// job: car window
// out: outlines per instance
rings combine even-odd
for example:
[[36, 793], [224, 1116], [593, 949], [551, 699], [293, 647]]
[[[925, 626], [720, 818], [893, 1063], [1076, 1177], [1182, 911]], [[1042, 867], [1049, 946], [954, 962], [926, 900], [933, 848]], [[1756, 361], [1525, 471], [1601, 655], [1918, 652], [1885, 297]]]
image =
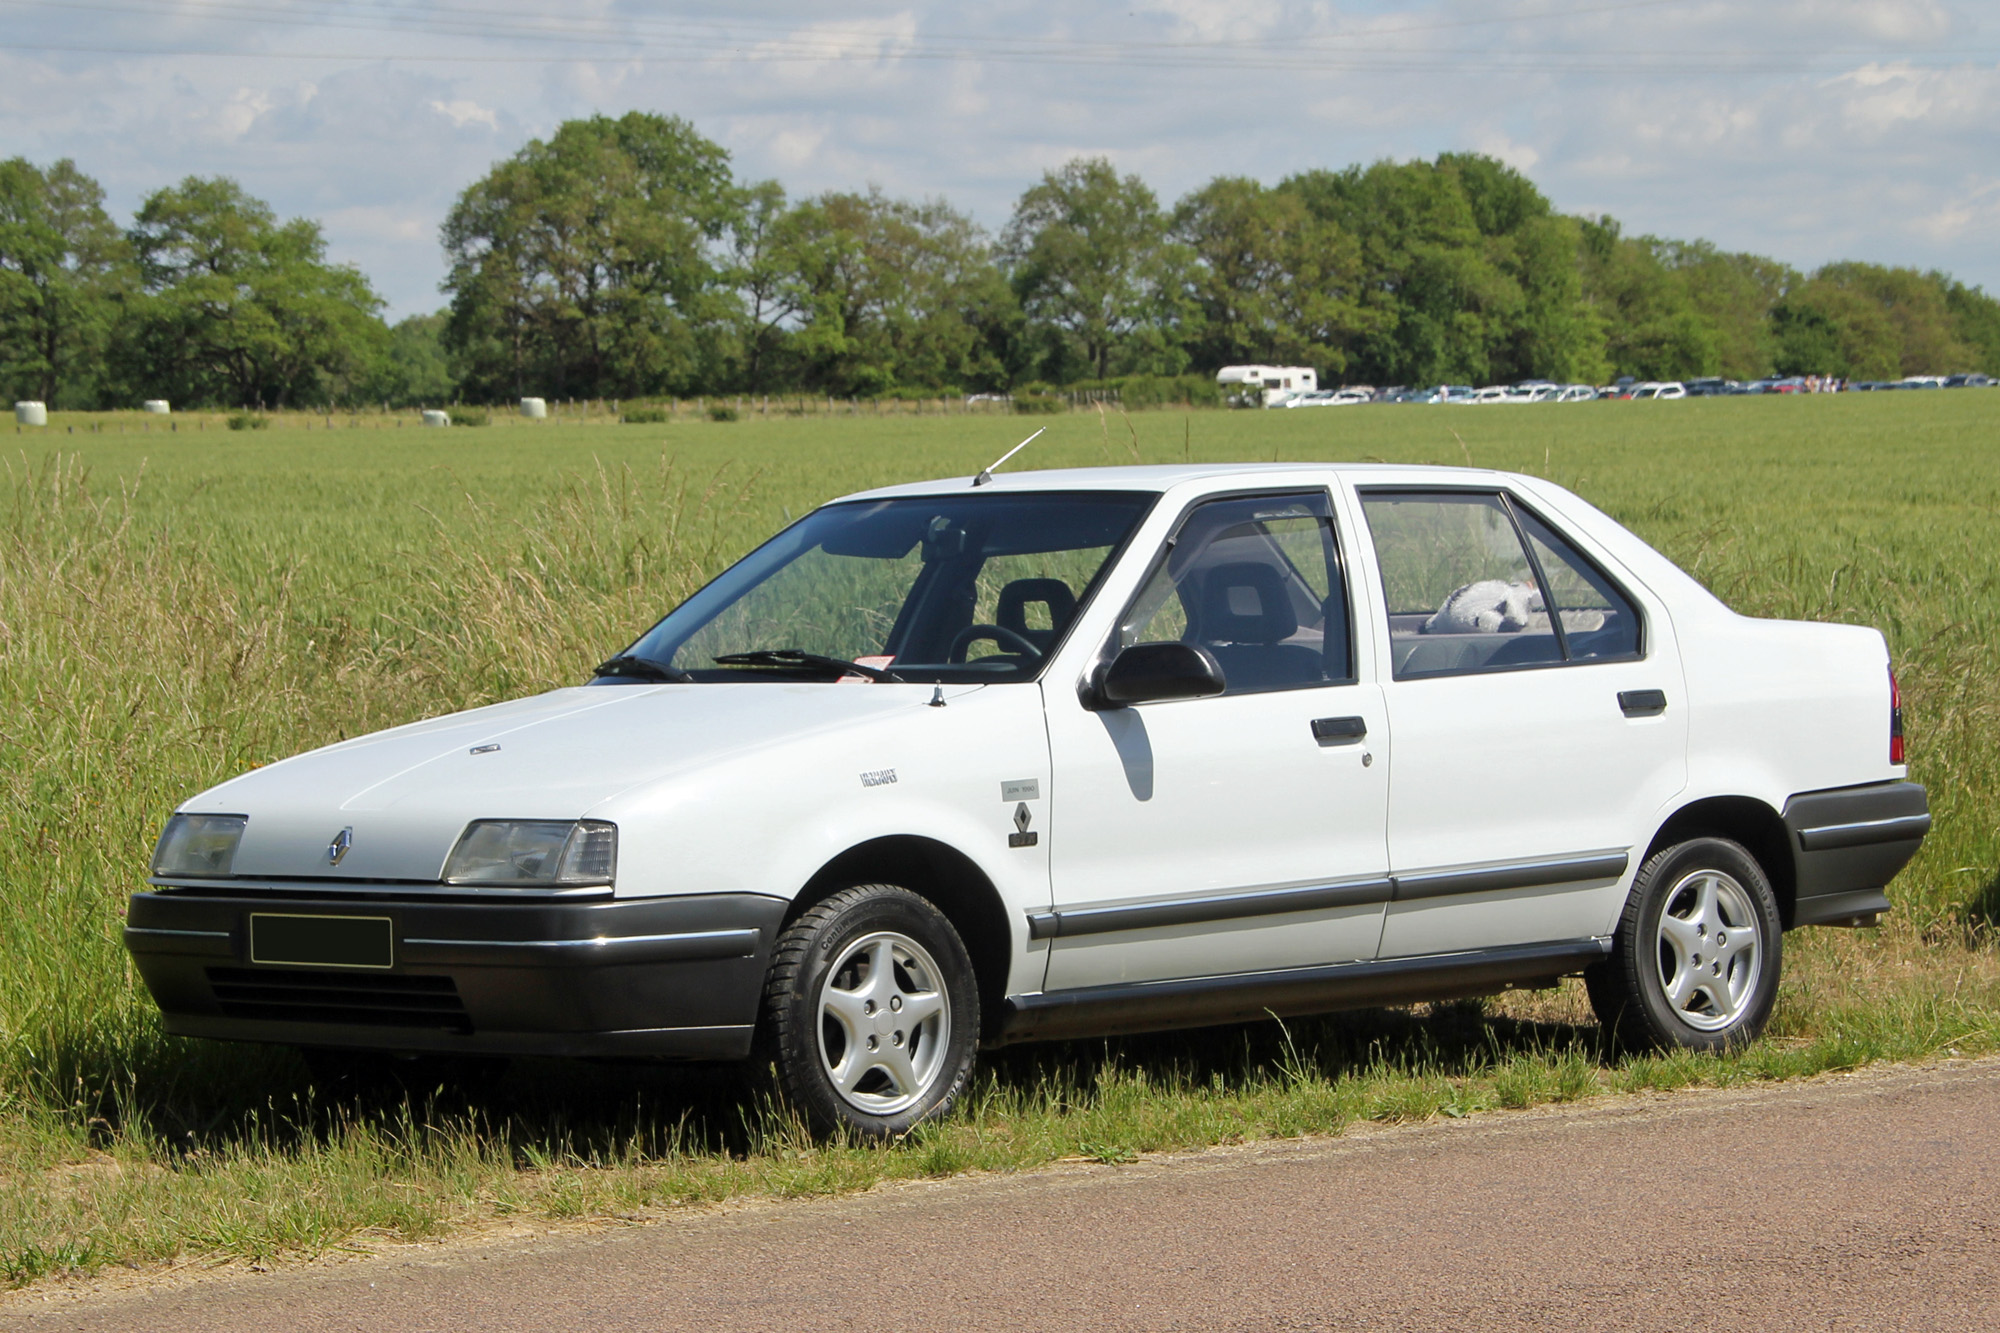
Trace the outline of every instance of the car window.
[[1362, 495], [1389, 614], [1393, 676], [1406, 679], [1635, 655], [1638, 643], [1638, 619], [1630, 600], [1541, 521], [1496, 492], [1369, 492]]
[[1205, 647], [1221, 664], [1229, 695], [1353, 680], [1349, 608], [1330, 511], [1324, 492], [1295, 495], [1242, 497], [1207, 502], [1192, 510], [1119, 626], [1118, 647], [1180, 640]]
[[1631, 600], [1533, 513], [1517, 505], [1511, 506], [1520, 522], [1558, 612], [1570, 659], [1632, 658], [1640, 652], [1639, 617]]
[[1158, 497], [1128, 492], [1031, 492], [994, 494], [971, 490], [958, 494], [837, 503], [815, 511], [751, 553], [667, 616], [628, 650], [628, 655], [686, 672], [697, 682], [756, 679], [825, 678], [828, 666], [742, 661], [741, 655], [810, 654], [886, 668], [912, 682], [1025, 680], [1037, 675], [1114, 554]]

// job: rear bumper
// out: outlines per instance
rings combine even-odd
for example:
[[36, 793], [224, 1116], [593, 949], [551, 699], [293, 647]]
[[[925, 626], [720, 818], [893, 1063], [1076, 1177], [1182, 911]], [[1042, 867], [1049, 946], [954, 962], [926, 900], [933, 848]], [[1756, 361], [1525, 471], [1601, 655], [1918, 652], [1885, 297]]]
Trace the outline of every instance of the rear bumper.
[[[124, 941], [172, 1033], [222, 1039], [405, 1052], [738, 1060], [748, 1054], [768, 957], [786, 905], [783, 899], [747, 893], [632, 900], [511, 902], [168, 890], [136, 893], [130, 900]], [[254, 912], [389, 919], [394, 948], [388, 967], [322, 967], [252, 962], [248, 920]]]
[[1925, 788], [1915, 783], [1891, 782], [1799, 794], [1788, 800], [1783, 815], [1795, 865], [1794, 911], [1788, 925], [1863, 924], [1891, 907], [1883, 889], [1918, 851], [1931, 823]]

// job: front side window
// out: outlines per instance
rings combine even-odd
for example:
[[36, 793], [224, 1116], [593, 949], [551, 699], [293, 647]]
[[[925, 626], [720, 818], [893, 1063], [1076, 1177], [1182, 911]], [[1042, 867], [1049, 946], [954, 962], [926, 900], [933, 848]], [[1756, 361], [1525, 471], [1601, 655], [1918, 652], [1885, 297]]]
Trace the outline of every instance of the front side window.
[[[841, 675], [838, 667], [797, 658], [726, 662], [717, 659], [800, 654], [887, 670], [910, 682], [1021, 680], [1037, 675], [1108, 562], [1157, 499], [1153, 494], [1118, 492], [968, 494], [835, 504], [816, 511], [745, 557], [660, 622], [621, 656], [697, 680], [826, 679]], [[645, 679], [635, 674], [603, 678], [610, 681]]]
[[1119, 626], [1117, 648], [1153, 642], [1183, 641], [1206, 647], [1222, 667], [1229, 695], [1353, 680], [1348, 604], [1330, 512], [1323, 492], [1297, 495], [1241, 497], [1208, 502], [1193, 509]]
[[1363, 492], [1361, 497], [1376, 550], [1390, 622], [1393, 675], [1401, 679], [1597, 659], [1634, 657], [1639, 651], [1639, 619], [1632, 602], [1567, 542], [1504, 494], [1489, 492]]

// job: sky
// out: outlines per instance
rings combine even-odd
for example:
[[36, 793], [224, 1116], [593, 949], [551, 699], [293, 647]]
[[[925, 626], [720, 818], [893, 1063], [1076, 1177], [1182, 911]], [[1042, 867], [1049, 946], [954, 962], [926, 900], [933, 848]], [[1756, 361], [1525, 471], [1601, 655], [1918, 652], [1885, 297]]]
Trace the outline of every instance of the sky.
[[498, 162], [572, 117], [640, 110], [679, 115], [730, 152], [739, 179], [776, 178], [794, 195], [878, 185], [893, 195], [943, 198], [997, 233], [1023, 190], [1074, 155], [1101, 155], [1145, 179], [1167, 204], [1219, 174], [1276, 181], [1299, 171], [1465, 150], [1493, 154], [1528, 174], [1562, 212], [1616, 216], [1628, 233], [1706, 240], [1810, 269], [1842, 258], [1939, 269], [2000, 295], [2000, 11], [1990, 0], [1439, 0], [1409, 4], [1272, 0], [989, 0], [981, 5], [773, 0], [710, 4], [524, 0], [0, 0], [0, 158], [71, 159], [102, 183], [120, 223], [153, 191], [189, 175], [229, 175], [284, 216], [318, 219], [334, 259], [363, 269], [397, 318], [441, 307], [438, 227], [459, 192]]

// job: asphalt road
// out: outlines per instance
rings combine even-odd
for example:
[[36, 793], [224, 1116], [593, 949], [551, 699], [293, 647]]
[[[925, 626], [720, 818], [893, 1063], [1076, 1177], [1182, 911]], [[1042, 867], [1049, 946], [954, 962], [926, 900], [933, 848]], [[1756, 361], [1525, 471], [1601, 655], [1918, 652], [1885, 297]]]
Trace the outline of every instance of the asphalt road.
[[432, 1330], [765, 1330], [1568, 1329], [2000, 1329], [2000, 1062], [1890, 1071], [1745, 1091], [1663, 1096], [1157, 1159], [1123, 1167], [1069, 1166], [1024, 1175], [886, 1188], [853, 1198], [695, 1213], [606, 1235], [462, 1244], [359, 1261], [121, 1291], [24, 1293], [0, 1305], [0, 1326], [36, 1329], [428, 1333]]

